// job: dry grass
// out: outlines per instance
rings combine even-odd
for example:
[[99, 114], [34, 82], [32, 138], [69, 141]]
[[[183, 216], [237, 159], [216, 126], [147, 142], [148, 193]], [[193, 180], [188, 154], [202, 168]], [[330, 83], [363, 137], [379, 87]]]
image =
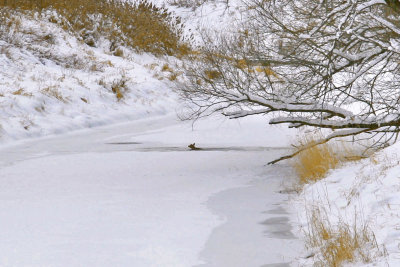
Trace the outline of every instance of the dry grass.
[[163, 65], [161, 69], [162, 72], [173, 72], [173, 71], [167, 63]]
[[339, 267], [346, 263], [351, 263], [358, 262], [369, 263], [374, 259], [385, 255], [385, 249], [378, 246], [374, 233], [370, 230], [366, 224], [357, 224], [357, 220], [355, 216], [355, 223], [350, 225], [341, 221], [336, 225], [334, 225], [329, 221], [325, 211], [321, 213], [321, 210], [317, 209], [312, 212], [309, 221], [309, 228], [306, 234], [307, 242], [308, 247], [316, 249], [318, 252], [316, 258], [315, 266], [332, 267]]
[[213, 80], [221, 78], [222, 75], [220, 71], [214, 70], [205, 70], [204, 73], [205, 78], [209, 80]]
[[[176, 81], [178, 77], [179, 76], [184, 72], [177, 72], [167, 64], [164, 64], [161, 68], [161, 72], [167, 72], [169, 73], [167, 77], [169, 81]], [[156, 78], [160, 78], [162, 79], [165, 77], [161, 77], [157, 74]]]
[[297, 155], [292, 162], [294, 169], [299, 179], [300, 185], [315, 182], [325, 177], [328, 171], [335, 168], [340, 164], [344, 162], [355, 161], [364, 158], [360, 153], [356, 147], [348, 143], [341, 143], [337, 142], [333, 143], [326, 143], [315, 146], [312, 145], [317, 143], [318, 136], [313, 136], [309, 137], [303, 137], [298, 143], [295, 148], [310, 147]]
[[32, 93], [29, 93], [24, 90], [24, 89], [21, 88], [11, 93], [14, 95], [18, 95], [22, 96], [31, 97], [32, 95]]
[[112, 85], [111, 84], [111, 89], [112, 91], [115, 95], [118, 101], [122, 100], [124, 97], [124, 93], [127, 89], [126, 84], [127, 80], [124, 78], [122, 78], [122, 79], [114, 81]]
[[41, 93], [48, 96], [56, 99], [62, 102], [67, 103], [69, 100], [63, 96], [61, 92], [59, 91], [57, 86], [50, 86], [43, 88], [41, 91]]
[[[5, 26], [4, 33], [7, 34], [7, 28], [13, 27], [16, 22], [8, 19], [13, 15], [24, 13], [26, 15], [31, 15], [38, 14], [49, 21], [58, 25], [78, 36], [84, 42], [90, 46], [96, 46], [101, 36], [111, 41], [110, 51], [118, 55], [121, 55], [119, 47], [121, 45], [132, 47], [140, 52], [149, 52], [158, 55], [166, 54], [180, 56], [190, 50], [188, 45], [183, 39], [183, 26], [180, 20], [164, 8], [158, 7], [146, 0], [139, 0], [132, 3], [128, 1], [116, 0], [88, 0], [83, 2], [78, 0], [0, 0], [0, 25]], [[47, 36], [49, 42], [54, 41], [51, 36]]]
[[177, 73], [171, 73], [168, 77], [169, 80], [171, 81], [175, 81], [177, 79], [178, 75]]
[[[327, 144], [324, 144], [312, 147], [304, 151], [297, 155], [294, 161], [293, 165], [299, 179], [300, 184], [304, 184], [317, 181], [325, 177], [327, 173], [330, 169], [334, 168], [338, 165], [340, 161], [337, 155], [334, 151], [331, 145]], [[304, 145], [309, 145], [316, 141], [312, 140], [308, 140]]]

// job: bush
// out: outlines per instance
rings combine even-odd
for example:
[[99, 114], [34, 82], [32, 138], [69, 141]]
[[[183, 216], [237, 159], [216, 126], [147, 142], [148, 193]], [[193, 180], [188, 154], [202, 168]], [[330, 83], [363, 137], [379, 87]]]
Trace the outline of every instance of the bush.
[[183, 37], [183, 26], [182, 22], [165, 8], [158, 7], [146, 0], [141, 0], [131, 3], [127, 1], [111, 0], [88, 0], [83, 2], [76, 0], [0, 0], [0, 23], [7, 26], [7, 18], [14, 12], [22, 12], [29, 15], [38, 14], [52, 22], [60, 25], [66, 30], [78, 35], [80, 39], [90, 46], [96, 46], [101, 36], [111, 41], [110, 50], [115, 53], [120, 45], [132, 47], [139, 52], [148, 52], [158, 55], [181, 55], [189, 52], [189, 46], [185, 41]]

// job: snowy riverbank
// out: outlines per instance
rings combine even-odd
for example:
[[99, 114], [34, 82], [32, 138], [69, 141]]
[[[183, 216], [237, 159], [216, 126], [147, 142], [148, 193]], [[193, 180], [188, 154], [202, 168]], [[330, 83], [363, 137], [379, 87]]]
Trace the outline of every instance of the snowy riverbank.
[[[400, 144], [396, 144], [377, 153], [371, 157], [360, 161], [347, 163], [336, 169], [330, 171], [327, 177], [313, 184], [306, 185], [300, 195], [291, 201], [299, 212], [300, 229], [298, 234], [306, 239], [306, 235], [313, 231], [313, 212], [319, 213], [324, 225], [336, 231], [339, 226], [349, 227], [350, 231], [362, 233], [364, 231], [371, 240], [359, 240], [361, 242], [366, 241], [369, 245], [363, 248], [363, 252], [367, 254], [364, 258], [356, 251], [356, 262], [350, 266], [398, 266], [400, 262], [399, 252], [400, 232], [399, 228], [400, 206], [399, 189], [400, 175], [399, 158]], [[307, 266], [317, 262], [321, 259], [320, 251], [314, 251], [310, 249], [310, 255], [316, 254], [307, 260], [302, 259], [299, 264]], [[361, 262], [366, 259], [366, 262]]]

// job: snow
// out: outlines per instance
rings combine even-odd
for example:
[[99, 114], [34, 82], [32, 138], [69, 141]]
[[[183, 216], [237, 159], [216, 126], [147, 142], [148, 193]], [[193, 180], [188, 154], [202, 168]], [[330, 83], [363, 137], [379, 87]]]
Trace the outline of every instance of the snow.
[[[306, 185], [301, 194], [292, 201], [299, 213], [298, 235], [304, 235], [304, 229], [308, 229], [309, 212], [317, 207], [328, 212], [327, 220], [333, 225], [337, 225], [342, 220], [350, 225], [366, 225], [374, 233], [381, 252], [387, 252], [387, 255], [376, 255], [371, 263], [360, 263], [356, 266], [396, 266], [400, 265], [399, 256], [399, 230], [398, 219], [400, 215], [399, 179], [400, 175], [399, 156], [400, 144], [398, 143], [368, 158], [354, 163], [348, 163], [337, 169], [331, 171], [326, 178], [311, 185]], [[302, 266], [311, 266], [315, 259], [301, 260]], [[372, 254], [377, 253], [375, 250], [371, 250]]]
[[[180, 110], [180, 104], [166, 73], [161, 71], [163, 65], [176, 59], [155, 57], [148, 54], [138, 54], [125, 47], [123, 58], [111, 55], [108, 40], [100, 40], [97, 48], [90, 47], [51, 23], [20, 15], [18, 27], [10, 30], [6, 39], [0, 41], [0, 183], [0, 266], [74, 267], [79, 266], [184, 266], [230, 266], [311, 266], [316, 258], [305, 258], [312, 253], [304, 251], [304, 229], [309, 228], [307, 212], [316, 206], [327, 211], [329, 221], [334, 224], [343, 219], [351, 225], [357, 219], [372, 230], [380, 247], [388, 256], [378, 256], [369, 264], [359, 262], [359, 266], [399, 266], [400, 213], [399, 180], [400, 175], [399, 156], [400, 144], [396, 144], [367, 159], [345, 164], [320, 181], [306, 186], [298, 195], [288, 192], [294, 176], [287, 161], [270, 167], [264, 164], [286, 153], [297, 131], [288, 132], [277, 126], [267, 126], [269, 117], [253, 113], [268, 113], [271, 109], [245, 110], [229, 115], [233, 117], [252, 116], [235, 120], [214, 116], [194, 123], [178, 121], [175, 113]], [[198, 27], [226, 31], [237, 28], [241, 5], [231, 0], [229, 9], [219, 2], [209, 1], [196, 10], [168, 6], [178, 15], [183, 17], [188, 35], [195, 32]], [[340, 114], [356, 124], [350, 111], [323, 105], [327, 112]], [[281, 108], [303, 111], [315, 110], [315, 105], [295, 106], [284, 100]], [[112, 91], [112, 85], [125, 81], [124, 97], [120, 101]], [[334, 52], [349, 60], [360, 59], [377, 52], [373, 50], [353, 56], [335, 50]], [[385, 1], [373, 0], [358, 6], [358, 11]], [[254, 96], [255, 100], [273, 108], [275, 104]], [[190, 151], [186, 145], [194, 143], [203, 150]], [[291, 121], [276, 117], [271, 123]], [[334, 135], [350, 133], [345, 129]], [[375, 18], [390, 28], [388, 22]], [[160, 5], [164, 0], [153, 0]], [[312, 34], [301, 36], [309, 39]], [[386, 117], [385, 122], [395, 119]]]
[[[279, 97], [279, 101], [269, 100], [263, 97], [250, 93], [243, 94], [239, 92], [226, 91], [224, 97], [229, 100], [235, 103], [244, 100], [257, 104], [258, 106], [267, 107], [266, 109], [245, 110], [241, 109], [237, 111], [227, 112], [226, 115], [236, 118], [256, 114], [266, 114], [278, 111], [284, 111], [301, 114], [302, 113], [306, 113], [325, 112], [331, 115], [341, 117], [345, 119], [353, 121], [354, 114], [352, 112], [342, 108], [325, 103], [305, 102], [298, 104], [290, 104], [290, 99], [283, 97]], [[322, 124], [330, 125], [339, 127], [346, 124], [346, 122], [338, 122], [326, 120], [313, 120], [299, 116], [294, 118], [280, 117], [271, 119], [270, 122], [272, 124], [297, 122], [307, 124], [321, 125]]]
[[[0, 137], [0, 143], [30, 137], [42, 136], [55, 133], [62, 133], [73, 130], [119, 122], [150, 116], [165, 114], [175, 109], [176, 97], [172, 92], [171, 84], [167, 78], [167, 73], [162, 73], [161, 69], [166, 60], [146, 54], [137, 54], [125, 47], [123, 57], [113, 56], [109, 50], [109, 43], [106, 39], [101, 41], [98, 48], [90, 47], [80, 41], [54, 24], [42, 20], [38, 28], [38, 21], [29, 17], [21, 16], [17, 18], [21, 23], [17, 30], [9, 32], [9, 36], [0, 42], [0, 118], [1, 122]], [[118, 101], [116, 94], [112, 92], [112, 86], [119, 83], [126, 83], [121, 90], [124, 97]], [[46, 40], [45, 36], [51, 36], [51, 42]]]
[[[121, 58], [110, 53], [108, 40], [100, 40], [97, 47], [90, 47], [55, 25], [44, 20], [38, 24], [37, 17], [17, 16], [18, 26], [7, 33], [8, 37], [0, 41], [0, 178], [2, 186], [0, 192], [0, 266], [74, 267], [79, 266], [172, 266], [239, 266], [287, 265], [295, 262], [303, 243], [291, 233], [293, 220], [288, 202], [288, 193], [282, 193], [288, 168], [280, 166], [263, 166], [270, 160], [285, 152], [290, 136], [280, 127], [268, 127], [264, 116], [231, 121], [220, 115], [195, 122], [182, 122], [175, 117], [182, 107], [168, 79], [169, 72], [162, 72], [162, 65], [177, 60], [166, 57], [158, 58], [148, 54], [138, 54], [126, 47]], [[221, 4], [207, 3], [195, 12], [177, 8], [173, 9], [185, 19], [188, 31], [200, 27], [231, 28], [239, 13], [237, 5], [224, 10]], [[124, 84], [122, 99], [118, 99], [112, 89], [116, 83]], [[191, 151], [187, 146], [194, 142], [203, 150]], [[58, 15], [50, 12], [47, 16], [52, 17]]]
[[[0, 90], [0, 143], [32, 137], [36, 137], [114, 123], [151, 116], [166, 114], [176, 110], [177, 96], [172, 90], [173, 85], [168, 79], [170, 73], [162, 71], [162, 66], [177, 60], [169, 57], [157, 57], [147, 54], [138, 54], [126, 47], [120, 47], [125, 52], [122, 57], [114, 56], [109, 48], [111, 42], [100, 38], [96, 47], [90, 47], [49, 20], [60, 20], [57, 14], [50, 11], [43, 15], [44, 19], [22, 15], [16, 15], [11, 23], [11, 29], [6, 28], [7, 36], [0, 41]], [[169, 9], [184, 20], [187, 34], [199, 39], [196, 32], [199, 27], [213, 28], [219, 31], [223, 28], [231, 28], [240, 15], [238, 1], [230, 1], [231, 6], [226, 9], [224, 4], [207, 2], [195, 11], [168, 5]], [[122, 99], [118, 100], [111, 86], [125, 81]], [[154, 0], [159, 5], [165, 4], [164, 0]]]
[[359, 5], [356, 10], [359, 12], [362, 10], [375, 5], [378, 4], [386, 4], [384, 0], [373, 0], [366, 2]]
[[[1, 147], [1, 159], [0, 180], [3, 185], [0, 189], [0, 237], [4, 242], [0, 242], [0, 266], [224, 266], [255, 266], [293, 262], [303, 245], [291, 232], [291, 219], [288, 205], [288, 194], [279, 192], [282, 188], [284, 166], [264, 167], [265, 163], [285, 150], [280, 147], [288, 145], [281, 137], [284, 133], [280, 128], [268, 128], [261, 117], [236, 121], [213, 118], [199, 122], [193, 127], [190, 122], [181, 123], [173, 116], [162, 116], [155, 118], [85, 130], [63, 135], [22, 141]], [[191, 151], [186, 147], [189, 140], [199, 142], [205, 151]], [[229, 130], [232, 135], [225, 135]]]

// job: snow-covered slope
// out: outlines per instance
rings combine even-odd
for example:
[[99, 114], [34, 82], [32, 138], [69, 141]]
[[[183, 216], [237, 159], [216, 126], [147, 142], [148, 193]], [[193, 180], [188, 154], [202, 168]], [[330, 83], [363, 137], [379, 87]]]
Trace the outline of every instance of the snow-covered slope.
[[[110, 50], [111, 43], [101, 36], [94, 47], [89, 46], [74, 35], [62, 28], [62, 23], [52, 23], [63, 19], [54, 11], [49, 10], [31, 16], [21, 12], [8, 12], [7, 25], [0, 25], [0, 110], [0, 143], [11, 140], [44, 135], [117, 122], [149, 115], [171, 113], [177, 109], [177, 98], [170, 80], [176, 79], [172, 69], [166, 68], [162, 71], [165, 64], [173, 65], [176, 59], [156, 57], [150, 54], [139, 54], [126, 47], [122, 47], [123, 52], [116, 56]], [[215, 30], [233, 30], [233, 25], [241, 15], [240, 1], [236, 0], [225, 3], [218, 1], [204, 1], [196, 8], [179, 5], [180, 1], [152, 0], [156, 5], [165, 7], [182, 19], [186, 36], [192, 36], [192, 40], [200, 40], [197, 31], [200, 27]]]
[[[349, 266], [400, 266], [400, 226], [399, 222], [400, 214], [400, 198], [399, 194], [400, 186], [400, 142], [366, 159], [356, 162], [348, 163], [341, 167], [330, 172], [327, 178], [306, 186], [299, 196], [293, 201], [299, 212], [300, 225], [299, 230], [299, 235], [308, 235], [312, 227], [312, 211], [320, 210], [324, 223], [333, 229], [340, 225], [347, 224], [353, 233], [355, 228], [359, 231], [365, 228], [372, 240], [369, 240], [370, 247], [363, 248], [370, 254], [370, 262], [362, 262], [362, 258], [358, 257], [359, 264], [354, 263]], [[306, 267], [321, 258], [317, 249], [315, 257], [302, 262]]]
[[[113, 56], [109, 49], [110, 43], [102, 39], [98, 48], [90, 47], [55, 24], [45, 19], [37, 19], [25, 16], [20, 16], [13, 19], [18, 23], [13, 24], [5, 38], [0, 39], [0, 119], [1, 123], [0, 142], [12, 139], [17, 139], [54, 133], [58, 133], [80, 128], [112, 123], [153, 114], [162, 114], [174, 111], [176, 99], [168, 79], [163, 79], [163, 75], [160, 70], [165, 61], [148, 54], [137, 54], [127, 48], [123, 49], [123, 55]], [[49, 12], [48, 17], [57, 16]]]

